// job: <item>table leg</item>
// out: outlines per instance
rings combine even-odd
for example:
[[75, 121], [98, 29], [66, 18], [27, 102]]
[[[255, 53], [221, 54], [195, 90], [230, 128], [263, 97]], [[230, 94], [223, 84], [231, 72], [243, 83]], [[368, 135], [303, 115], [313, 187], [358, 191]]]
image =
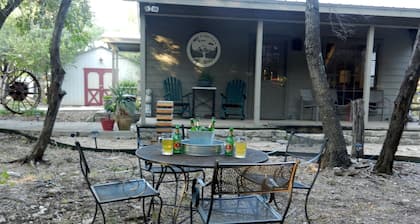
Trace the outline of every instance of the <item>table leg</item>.
[[213, 92], [212, 107], [212, 117], [215, 117], [215, 99], [216, 91], [211, 91]]
[[176, 223], [179, 213], [180, 207], [182, 206], [182, 202], [184, 199], [187, 193], [189, 181], [189, 174], [184, 171], [183, 167], [178, 167], [181, 171], [184, 176], [184, 184], [182, 192], [178, 201], [179, 201], [179, 205], [178, 206], [176, 205], [177, 199], [175, 202], [175, 206], [173, 212], [173, 222]]
[[192, 99], [192, 116], [194, 119], [195, 115], [195, 96], [196, 94], [194, 88], [192, 91], [192, 96], [193, 94]]

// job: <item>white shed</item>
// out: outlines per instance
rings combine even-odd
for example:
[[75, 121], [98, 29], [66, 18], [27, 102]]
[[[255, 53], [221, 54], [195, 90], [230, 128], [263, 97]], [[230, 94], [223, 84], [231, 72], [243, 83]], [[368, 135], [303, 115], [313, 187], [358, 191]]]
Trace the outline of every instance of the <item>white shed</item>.
[[62, 88], [68, 93], [63, 97], [62, 105], [73, 105], [98, 106], [103, 104], [103, 96], [106, 95], [113, 82], [116, 83], [123, 80], [131, 80], [138, 83], [140, 78], [140, 65], [120, 56], [118, 58], [118, 77], [112, 77], [112, 51], [103, 47], [99, 47], [97, 48], [91, 49], [77, 56], [73, 62], [64, 66], [66, 72]]

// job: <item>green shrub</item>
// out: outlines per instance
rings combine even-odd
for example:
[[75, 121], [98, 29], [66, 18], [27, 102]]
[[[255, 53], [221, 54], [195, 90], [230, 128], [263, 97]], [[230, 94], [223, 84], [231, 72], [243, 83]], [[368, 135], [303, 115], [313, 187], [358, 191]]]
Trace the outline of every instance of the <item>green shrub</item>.
[[6, 184], [8, 181], [10, 177], [10, 176], [5, 169], [4, 171], [0, 173], [0, 184]]
[[123, 93], [124, 94], [137, 95], [137, 91], [138, 83], [136, 81], [130, 80], [124, 80], [120, 82], [119, 81], [118, 87], [122, 89]]
[[43, 111], [35, 109], [30, 109], [32, 110], [28, 110], [23, 113], [23, 116], [43, 116], [45, 115], [45, 111]]
[[7, 115], [11, 114], [11, 112], [7, 110], [3, 109], [0, 110], [0, 115], [3, 116], [3, 115]]

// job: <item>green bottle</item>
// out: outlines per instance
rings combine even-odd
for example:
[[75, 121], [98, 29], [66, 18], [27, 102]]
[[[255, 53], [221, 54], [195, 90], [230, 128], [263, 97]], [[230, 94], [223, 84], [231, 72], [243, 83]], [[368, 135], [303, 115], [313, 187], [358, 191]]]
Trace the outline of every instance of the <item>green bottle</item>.
[[233, 155], [234, 141], [233, 130], [235, 129], [231, 128], [229, 129], [229, 133], [225, 141], [225, 156], [231, 156]]
[[195, 125], [195, 121], [192, 117], [190, 120], [191, 129], [190, 127], [191, 132], [192, 131], [197, 131], [197, 129]]
[[214, 131], [215, 129], [215, 121], [216, 123], [215, 117], [212, 117], [211, 123], [210, 124], [208, 128], [208, 131]]
[[176, 125], [175, 133], [174, 134], [172, 138], [173, 140], [173, 153], [176, 154], [181, 154], [182, 152], [181, 136], [180, 133], [179, 129], [179, 125]]
[[199, 122], [201, 121], [197, 118], [196, 120], [195, 118], [195, 125], [196, 131], [202, 131], [202, 127], [201, 127]]

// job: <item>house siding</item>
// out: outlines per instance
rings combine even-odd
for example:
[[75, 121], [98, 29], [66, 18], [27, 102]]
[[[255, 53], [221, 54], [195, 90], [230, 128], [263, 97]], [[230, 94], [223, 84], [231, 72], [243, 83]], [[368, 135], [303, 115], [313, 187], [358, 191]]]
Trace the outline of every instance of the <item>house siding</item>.
[[[247, 115], [252, 114], [253, 97], [252, 97], [254, 81], [252, 64], [255, 59], [251, 57], [249, 52], [250, 38], [255, 37], [256, 22], [199, 19], [174, 18], [150, 16], [146, 18], [147, 32], [146, 84], [147, 88], [151, 88], [153, 92], [153, 106], [156, 101], [164, 98], [163, 84], [163, 80], [170, 76], [173, 76], [181, 80], [184, 94], [191, 92], [193, 86], [195, 86], [200, 74], [200, 68], [192, 64], [189, 60], [186, 53], [186, 46], [191, 36], [198, 32], [207, 32], [211, 33], [217, 37], [221, 45], [221, 54], [219, 60], [212, 66], [205, 69], [214, 77], [214, 85], [217, 86], [216, 97], [216, 115], [219, 115], [220, 107], [220, 93], [224, 92], [227, 82], [233, 79], [241, 79], [245, 81], [247, 85], [247, 93], [246, 111]], [[203, 116], [209, 113], [209, 109], [204, 107], [196, 107], [197, 116]]]
[[383, 113], [385, 113], [384, 117], [389, 118], [393, 108], [393, 103], [398, 93], [406, 70], [408, 65], [412, 50], [412, 44], [413, 42], [410, 38], [408, 30], [400, 29], [393, 29], [377, 28], [375, 34], [375, 39], [381, 40], [380, 50], [377, 56], [377, 69], [376, 73], [377, 77], [377, 89], [383, 90], [388, 106]]
[[[247, 82], [246, 118], [251, 119], [253, 114], [254, 94], [254, 87], [255, 39], [257, 22], [249, 20], [193, 18], [184, 17], [158, 16], [146, 15], [146, 88], [153, 89], [153, 106], [157, 100], [163, 99], [163, 80], [170, 76], [174, 76], [181, 80], [184, 94], [191, 92], [191, 87], [195, 86], [201, 70], [192, 64], [186, 56], [186, 45], [191, 36], [198, 32], [209, 32], [216, 36], [221, 44], [221, 55], [217, 63], [206, 69], [214, 76], [217, 89], [216, 96], [216, 115], [220, 114], [220, 95], [224, 90], [227, 82], [232, 79], [241, 79]], [[290, 40], [297, 39], [304, 41], [305, 28], [303, 23], [288, 23], [264, 21], [264, 35], [274, 34], [286, 39], [288, 44], [287, 53], [286, 85], [281, 87], [270, 81], [262, 80], [261, 105], [261, 119], [300, 119], [300, 97], [299, 90], [312, 88], [306, 61], [304, 46], [300, 50], [292, 49]], [[392, 103], [397, 93], [410, 57], [412, 41], [407, 29], [397, 28], [375, 28], [375, 46], [380, 46], [377, 53], [376, 76], [376, 89], [383, 90], [386, 98]], [[366, 41], [368, 26], [351, 27], [355, 33], [348, 37], [351, 41], [356, 40], [362, 47]], [[321, 37], [323, 41], [338, 39], [328, 23], [321, 26]], [[199, 117], [209, 113], [209, 108], [197, 107], [196, 112]], [[385, 117], [389, 117], [391, 107], [385, 113]], [[309, 110], [305, 116], [310, 115]]]

